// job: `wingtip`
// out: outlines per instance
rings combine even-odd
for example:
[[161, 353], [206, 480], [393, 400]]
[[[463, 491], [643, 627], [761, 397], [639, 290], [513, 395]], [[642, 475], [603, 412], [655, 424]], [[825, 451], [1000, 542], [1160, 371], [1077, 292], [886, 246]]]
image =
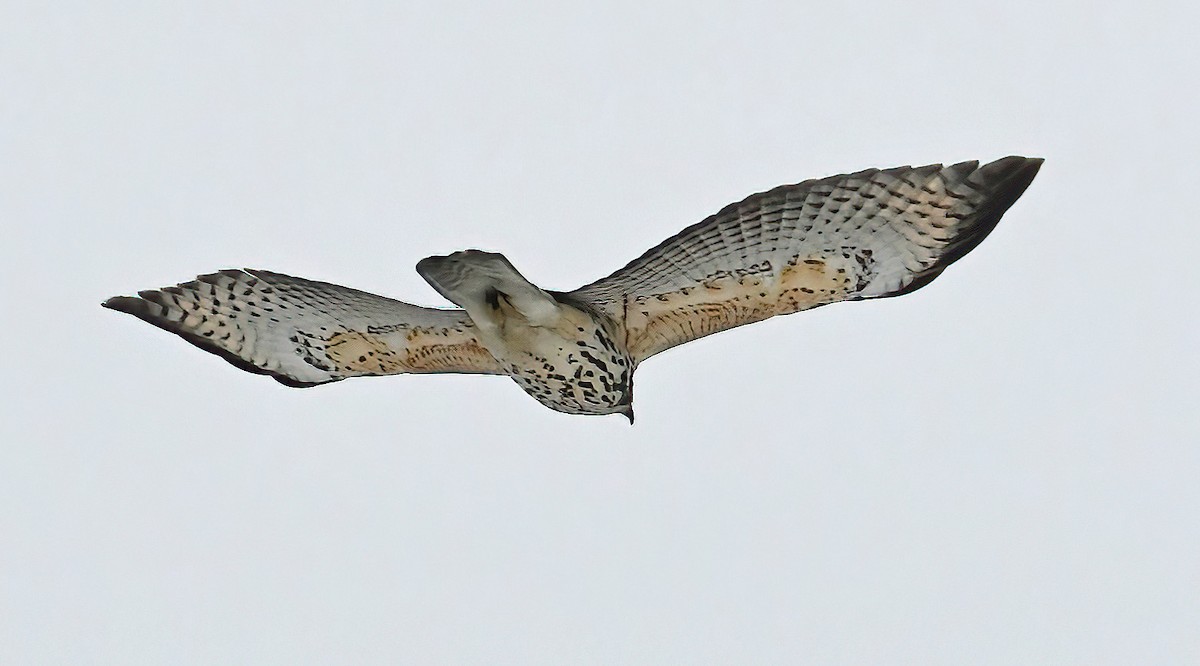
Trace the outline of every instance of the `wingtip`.
[[997, 178], [1004, 184], [998, 186], [1000, 193], [999, 199], [1004, 203], [1002, 212], [1012, 205], [1024, 192], [1030, 185], [1040, 170], [1045, 158], [1032, 158], [1017, 156], [1011, 156], [993, 163], [998, 167], [997, 172], [1007, 172]]
[[1026, 158], [1026, 170], [1030, 172], [1031, 177], [1037, 174], [1044, 163], [1046, 159], [1039, 157], [1035, 157], [1033, 158]]
[[1030, 181], [1040, 169], [1045, 160], [1040, 157], [1028, 157], [1016, 155], [1010, 155], [980, 167], [981, 175], [1005, 177], [1001, 174], [1015, 175], [1020, 174], [1025, 175]]
[[909, 284], [884, 296], [891, 297], [904, 295], [922, 288], [939, 276], [946, 268], [960, 259], [980, 244], [992, 231], [1009, 208], [1013, 206], [1031, 184], [1045, 159], [1011, 155], [980, 166], [975, 162], [964, 162], [949, 168], [954, 170], [970, 166], [968, 178], [973, 182], [990, 190], [989, 201], [963, 226], [963, 231], [949, 242], [944, 252], [933, 265], [915, 275]]
[[117, 311], [126, 312], [131, 312], [141, 300], [140, 298], [120, 295], [110, 297], [101, 302], [101, 307]]

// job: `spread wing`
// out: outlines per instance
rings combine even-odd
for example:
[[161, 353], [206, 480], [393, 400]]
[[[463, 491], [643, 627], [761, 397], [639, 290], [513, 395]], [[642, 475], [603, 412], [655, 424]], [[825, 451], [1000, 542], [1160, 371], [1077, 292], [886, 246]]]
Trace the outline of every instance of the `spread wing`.
[[1033, 180], [1043, 160], [1009, 156], [981, 167], [976, 162], [864, 171], [778, 187], [737, 202], [658, 245], [613, 274], [568, 294], [625, 325], [627, 346], [637, 362], [669, 348], [726, 329], [835, 302], [896, 296], [921, 288], [981, 242]]
[[177, 335], [206, 351], [217, 354], [243, 370], [269, 375], [287, 386], [306, 387], [356, 376], [446, 372], [504, 374], [492, 356], [476, 339], [474, 325], [464, 310], [424, 308], [334, 284], [301, 279], [264, 270], [222, 270], [176, 286], [139, 292], [137, 297], [117, 296], [104, 301], [103, 307], [126, 312]]

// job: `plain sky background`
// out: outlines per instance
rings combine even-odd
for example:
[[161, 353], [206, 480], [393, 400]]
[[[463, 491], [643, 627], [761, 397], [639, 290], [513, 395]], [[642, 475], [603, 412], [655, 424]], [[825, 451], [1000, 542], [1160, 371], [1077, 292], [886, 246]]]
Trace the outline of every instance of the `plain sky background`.
[[[5, 376], [0, 393], [0, 664], [669, 664], [696, 663], [1121, 664], [1200, 663], [1200, 408], [1197, 299], [1198, 12], [1193, 2], [647, 3], [5, 2], [0, 5], [0, 209]], [[178, 282], [217, 268], [251, 266], [336, 282], [427, 305], [444, 303], [412, 270], [420, 257], [471, 247], [502, 251], [536, 284], [566, 290], [599, 277], [725, 204], [779, 184], [874, 166], [995, 159], [1011, 153], [1046, 157], [1045, 168], [990, 238], [930, 286], [905, 298], [830, 307], [721, 334], [663, 354], [638, 369], [636, 427], [619, 418], [571, 417], [542, 408], [505, 378], [442, 376], [355, 380], [299, 392], [237, 369], [133, 318], [98, 307], [104, 297]]]

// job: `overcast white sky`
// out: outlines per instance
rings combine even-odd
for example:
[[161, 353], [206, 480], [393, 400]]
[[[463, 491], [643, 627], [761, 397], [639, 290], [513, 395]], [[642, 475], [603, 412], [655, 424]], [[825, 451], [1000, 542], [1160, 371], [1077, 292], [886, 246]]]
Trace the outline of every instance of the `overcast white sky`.
[[[0, 5], [0, 293], [6, 353], [0, 433], [0, 664], [222, 663], [605, 664], [756, 663], [1069, 664], [1200, 663], [1200, 431], [1197, 338], [1197, 9], [1189, 2], [710, 3], [672, 3], [53, 3], [8, 1]], [[596, 278], [729, 202], [782, 183], [874, 166], [995, 159], [1013, 153], [1047, 158], [1042, 173], [989, 239], [930, 286], [905, 298], [829, 307], [711, 337], [652, 359], [637, 373], [637, 419], [568, 417], [543, 408], [504, 378], [438, 376], [355, 380], [300, 392], [243, 372], [99, 302], [224, 267], [260, 267], [344, 284], [426, 305], [442, 301], [412, 270], [420, 257], [474, 246], [503, 252], [536, 284], [565, 290]]]

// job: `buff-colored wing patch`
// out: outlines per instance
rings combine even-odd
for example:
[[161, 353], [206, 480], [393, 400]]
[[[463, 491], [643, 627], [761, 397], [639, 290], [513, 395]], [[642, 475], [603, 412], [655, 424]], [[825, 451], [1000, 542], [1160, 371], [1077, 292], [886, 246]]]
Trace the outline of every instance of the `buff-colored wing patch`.
[[635, 358], [644, 358], [687, 341], [731, 328], [764, 320], [774, 316], [794, 313], [852, 297], [864, 278], [862, 265], [832, 256], [796, 256], [779, 268], [766, 261], [754, 265], [739, 275], [725, 272], [706, 278], [697, 286], [665, 294], [633, 297], [626, 305], [625, 319], [628, 348]]
[[398, 348], [392, 346], [397, 340], [397, 336], [387, 336], [358, 331], [345, 331], [332, 334], [324, 344], [325, 355], [339, 371], [359, 375], [384, 375], [406, 373], [462, 372], [464, 368], [499, 369], [491, 354], [472, 336], [444, 329], [412, 328], [403, 334], [403, 346]]

